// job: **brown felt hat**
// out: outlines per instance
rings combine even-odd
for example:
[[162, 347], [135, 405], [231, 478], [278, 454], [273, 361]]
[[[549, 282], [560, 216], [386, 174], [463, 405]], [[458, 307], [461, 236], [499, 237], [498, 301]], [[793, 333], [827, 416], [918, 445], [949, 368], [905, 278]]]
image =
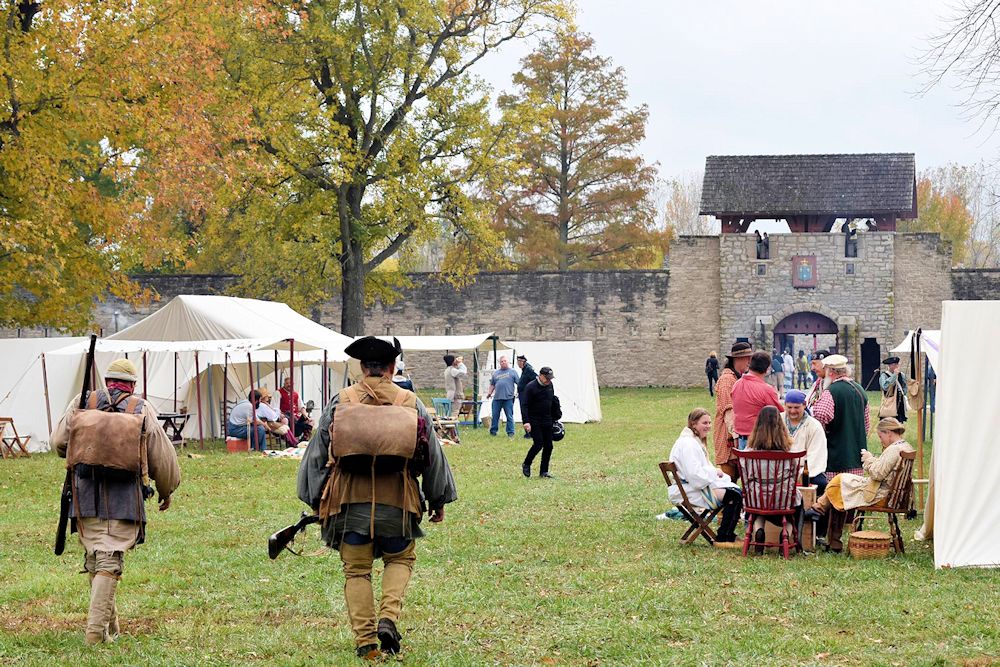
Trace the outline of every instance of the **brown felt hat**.
[[905, 433], [905, 426], [895, 418], [891, 417], [887, 417], [880, 420], [877, 425], [877, 430], [881, 431], [892, 432], [902, 435]]

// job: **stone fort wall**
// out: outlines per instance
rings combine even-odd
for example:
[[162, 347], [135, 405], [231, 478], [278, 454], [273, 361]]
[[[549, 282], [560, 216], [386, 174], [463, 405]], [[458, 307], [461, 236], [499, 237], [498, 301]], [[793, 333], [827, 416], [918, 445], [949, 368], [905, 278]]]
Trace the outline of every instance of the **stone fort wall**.
[[[843, 258], [843, 236], [832, 234], [784, 234], [771, 237], [770, 260], [756, 261], [754, 238], [746, 235], [682, 237], [673, 242], [667, 270], [551, 272], [499, 272], [479, 274], [474, 284], [458, 290], [436, 279], [435, 274], [411, 274], [412, 285], [392, 304], [376, 303], [366, 311], [369, 333], [402, 335], [463, 334], [491, 331], [508, 340], [593, 340], [599, 379], [603, 386], [695, 386], [704, 383], [703, 364], [709, 351], [725, 352], [736, 338], [745, 337], [770, 350], [774, 328], [782, 317], [801, 310], [822, 313], [837, 322], [840, 333], [847, 332], [851, 358], [858, 358], [857, 345], [865, 338], [876, 338], [882, 354], [910, 328], [939, 328], [942, 299], [1000, 299], [1000, 270], [950, 270], [950, 248], [934, 234], [896, 234], [880, 232], [860, 234], [858, 259]], [[226, 293], [234, 278], [224, 275], [149, 275], [136, 277], [159, 292], [161, 300], [137, 309], [111, 298], [97, 305], [95, 320], [106, 336], [139, 320], [181, 293]], [[408, 354], [407, 362], [419, 387], [440, 387], [443, 364], [438, 353]], [[816, 255], [819, 284], [813, 290], [791, 287], [791, 256]], [[340, 304], [335, 299], [314, 310], [310, 317], [332, 328], [339, 328]], [[46, 335], [43, 330], [3, 330], [5, 337]], [[530, 360], [537, 369], [546, 362], [542, 359]]]

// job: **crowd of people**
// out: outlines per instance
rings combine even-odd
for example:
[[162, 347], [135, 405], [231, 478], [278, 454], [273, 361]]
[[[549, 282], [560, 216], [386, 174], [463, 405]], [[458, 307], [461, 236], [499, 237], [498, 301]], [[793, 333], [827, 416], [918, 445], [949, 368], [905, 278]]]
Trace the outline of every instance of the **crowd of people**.
[[252, 389], [244, 400], [239, 401], [227, 415], [226, 426], [226, 436], [248, 441], [251, 449], [262, 452], [267, 450], [267, 437], [270, 433], [289, 447], [296, 447], [301, 442], [306, 441], [311, 437], [313, 426], [311, 415], [313, 408], [313, 401], [303, 404], [297, 392], [293, 390], [291, 377], [286, 377], [279, 391], [278, 411], [273, 408], [273, 396], [268, 388]]
[[[689, 501], [705, 509], [723, 508], [716, 545], [733, 546], [743, 498], [739, 488], [740, 474], [736, 450], [804, 452], [797, 479], [807, 478], [816, 488], [817, 501], [807, 508], [799, 506], [796, 519], [817, 520], [816, 536], [829, 551], [839, 552], [843, 549], [842, 534], [848, 511], [879, 500], [888, 494], [887, 481], [900, 461], [900, 452], [913, 451], [904, 439], [905, 399], [893, 415], [881, 414], [875, 430], [884, 450], [878, 457], [867, 451], [867, 440], [872, 424], [868, 395], [852, 377], [847, 357], [821, 350], [795, 359], [789, 353], [779, 356], [753, 350], [751, 344], [739, 341], [733, 345], [716, 383], [709, 375], [710, 388], [716, 399], [714, 419], [703, 407], [692, 411], [669, 457], [675, 463]], [[882, 376], [883, 391], [895, 386], [894, 403], [906, 387], [899, 384], [898, 357], [884, 360], [890, 370]], [[784, 391], [783, 383], [774, 378], [794, 372], [798, 388]], [[756, 542], [764, 542], [763, 523], [751, 527]], [[680, 503], [680, 492], [672, 486], [667, 493], [674, 504]], [[670, 513], [662, 513], [657, 519], [670, 518]], [[711, 432], [713, 448], [707, 446]]]

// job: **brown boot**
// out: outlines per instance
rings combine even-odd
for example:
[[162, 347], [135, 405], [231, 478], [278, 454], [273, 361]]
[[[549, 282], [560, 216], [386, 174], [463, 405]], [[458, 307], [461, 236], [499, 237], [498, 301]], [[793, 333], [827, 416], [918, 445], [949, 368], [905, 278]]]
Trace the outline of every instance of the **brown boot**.
[[827, 550], [839, 553], [843, 551], [842, 535], [846, 518], [846, 513], [831, 507], [829, 514], [829, 521], [827, 533]]
[[118, 580], [114, 574], [99, 572], [93, 579], [91, 583], [91, 597], [85, 636], [86, 642], [91, 645], [115, 640], [109, 635], [108, 626], [114, 607], [114, 598]]

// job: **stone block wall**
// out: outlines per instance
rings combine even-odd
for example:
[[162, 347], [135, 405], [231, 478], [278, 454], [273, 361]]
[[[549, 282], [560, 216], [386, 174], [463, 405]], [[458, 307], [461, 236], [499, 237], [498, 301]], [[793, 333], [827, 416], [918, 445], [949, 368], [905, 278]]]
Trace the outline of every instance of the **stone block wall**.
[[664, 330], [661, 336], [664, 343], [661, 354], [669, 358], [664, 377], [664, 384], [671, 386], [695, 386], [705, 383], [704, 362], [711, 351], [718, 351], [723, 362], [722, 355], [730, 348], [715, 345], [720, 339], [720, 302], [721, 288], [719, 267], [720, 257], [719, 236], [681, 236], [673, 242], [669, 255], [670, 281], [666, 309], [661, 315]]
[[951, 273], [952, 298], [958, 300], [1000, 300], [1000, 269], [953, 269]]
[[918, 328], [939, 329], [941, 321], [941, 301], [953, 299], [952, 288], [951, 245], [937, 234], [929, 233], [895, 234], [895, 265], [893, 286], [895, 310], [895, 324], [892, 337], [897, 342], [903, 339], [906, 331]]
[[[748, 338], [758, 347], [773, 350], [773, 330], [784, 318], [797, 312], [816, 312], [834, 321], [842, 335], [847, 326], [849, 348], [846, 352], [852, 361], [858, 358], [858, 343], [865, 337], [876, 338], [884, 350], [892, 344], [893, 320], [893, 234], [887, 231], [860, 234], [858, 257], [845, 258], [843, 235], [824, 233], [777, 234], [770, 236], [769, 260], [756, 260], [755, 236], [726, 234], [720, 236], [722, 262], [719, 268], [721, 276], [721, 346], [727, 346], [740, 337]], [[793, 258], [797, 256], [816, 256], [817, 285], [813, 289], [792, 286]]]

